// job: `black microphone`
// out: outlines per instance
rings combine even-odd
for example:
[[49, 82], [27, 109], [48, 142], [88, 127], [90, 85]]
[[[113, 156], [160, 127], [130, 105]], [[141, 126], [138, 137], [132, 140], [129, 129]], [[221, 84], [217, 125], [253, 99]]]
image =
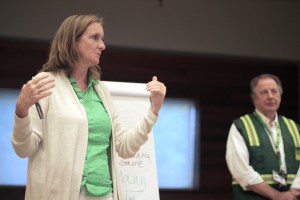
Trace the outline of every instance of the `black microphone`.
[[42, 109], [39, 103], [40, 102], [36, 102], [35, 105], [40, 119], [44, 119], [44, 115], [42, 111]]

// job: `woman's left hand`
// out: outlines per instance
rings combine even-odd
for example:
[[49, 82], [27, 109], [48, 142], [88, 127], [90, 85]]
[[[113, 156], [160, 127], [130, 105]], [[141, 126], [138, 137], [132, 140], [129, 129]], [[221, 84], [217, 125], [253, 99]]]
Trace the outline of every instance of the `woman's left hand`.
[[166, 87], [163, 83], [159, 82], [156, 76], [153, 76], [152, 81], [148, 82], [146, 86], [147, 86], [147, 91], [150, 91], [151, 95], [151, 106], [150, 110], [156, 115], [158, 115], [158, 113], [162, 105], [165, 98], [166, 92]]

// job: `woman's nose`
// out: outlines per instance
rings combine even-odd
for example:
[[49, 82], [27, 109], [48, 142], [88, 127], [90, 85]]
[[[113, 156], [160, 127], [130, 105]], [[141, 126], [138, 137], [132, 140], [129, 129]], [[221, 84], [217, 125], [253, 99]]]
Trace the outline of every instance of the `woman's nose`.
[[98, 49], [99, 47], [101, 50], [105, 50], [106, 48], [106, 47], [105, 43], [101, 40], [98, 45]]

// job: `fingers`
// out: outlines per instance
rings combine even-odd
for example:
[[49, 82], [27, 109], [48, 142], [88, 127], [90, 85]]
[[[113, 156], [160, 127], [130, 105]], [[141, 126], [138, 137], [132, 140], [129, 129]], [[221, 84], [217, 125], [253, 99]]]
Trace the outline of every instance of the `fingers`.
[[20, 104], [26, 107], [29, 107], [41, 99], [45, 97], [50, 95], [52, 93], [50, 89], [55, 88], [54, 79], [49, 77], [49, 75], [45, 73], [41, 73], [34, 77], [25, 84], [23, 85], [19, 98]]
[[153, 76], [152, 81], [148, 82], [146, 86], [147, 86], [147, 91], [153, 92], [156, 91], [161, 91], [165, 92], [166, 88], [163, 83], [159, 82], [157, 76]]
[[148, 90], [151, 94], [152, 105], [151, 106], [152, 112], [155, 114], [157, 114], [164, 100], [166, 93], [166, 87], [163, 83], [159, 82], [156, 76], [153, 76], [152, 79], [152, 81], [148, 82], [146, 86], [147, 92]]
[[153, 76], [151, 81], [147, 83], [147, 90], [150, 91], [151, 95], [151, 105], [150, 109], [154, 115], [155, 114], [157, 116], [160, 109], [163, 103], [166, 93], [166, 87], [163, 83], [159, 82], [157, 77], [155, 76]]
[[54, 86], [55, 88], [54, 79], [49, 77], [50, 76], [46, 73], [40, 73], [34, 77], [25, 84], [24, 84], [22, 88], [16, 104], [16, 114], [20, 117], [25, 117], [28, 113], [28, 109], [37, 102], [41, 99], [46, 97], [52, 94], [51, 90]]
[[156, 76], [153, 76], [152, 81], [157, 81], [158, 80]]
[[46, 96], [50, 95], [51, 93], [50, 89], [54, 87], [55, 86], [54, 81], [54, 79], [50, 78], [49, 79], [49, 75], [45, 73], [40, 73], [34, 77], [29, 81], [28, 81], [26, 85], [27, 85], [29, 89], [32, 96], [36, 96], [34, 97], [39, 99], [38, 100], [45, 97]]
[[49, 74], [44, 73], [40, 73], [40, 74], [35, 75], [37, 76], [32, 77], [32, 79], [31, 80], [33, 84], [37, 84], [38, 82], [44, 79], [49, 77]]

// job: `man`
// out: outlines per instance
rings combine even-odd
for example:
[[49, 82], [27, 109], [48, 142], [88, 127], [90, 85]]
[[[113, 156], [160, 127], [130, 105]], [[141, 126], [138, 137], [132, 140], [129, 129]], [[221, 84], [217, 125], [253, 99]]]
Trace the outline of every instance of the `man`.
[[244, 200], [261, 200], [265, 199], [280, 200], [287, 200], [291, 199], [296, 200], [300, 193], [300, 172], [299, 168], [300, 160], [300, 127], [292, 120], [278, 114], [277, 111], [280, 105], [282, 92], [283, 92], [281, 82], [279, 78], [270, 74], [263, 74], [254, 78], [251, 82], [251, 95], [255, 108], [254, 112], [243, 116], [233, 121], [229, 133], [227, 142], [226, 159], [229, 170], [233, 178], [233, 199]]

